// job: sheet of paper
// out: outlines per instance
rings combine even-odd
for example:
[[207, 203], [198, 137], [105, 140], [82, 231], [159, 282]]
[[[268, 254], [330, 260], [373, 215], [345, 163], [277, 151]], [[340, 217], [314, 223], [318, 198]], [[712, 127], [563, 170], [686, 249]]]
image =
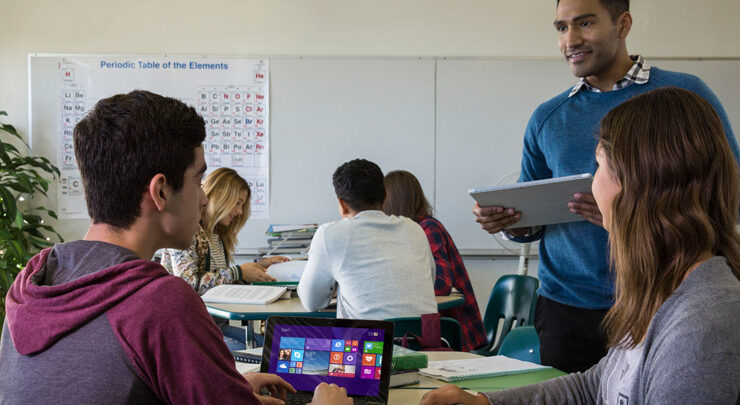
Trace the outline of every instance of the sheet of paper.
[[280, 282], [299, 282], [306, 265], [308, 261], [302, 260], [294, 260], [290, 261], [274, 264], [267, 269], [267, 274], [275, 278]]

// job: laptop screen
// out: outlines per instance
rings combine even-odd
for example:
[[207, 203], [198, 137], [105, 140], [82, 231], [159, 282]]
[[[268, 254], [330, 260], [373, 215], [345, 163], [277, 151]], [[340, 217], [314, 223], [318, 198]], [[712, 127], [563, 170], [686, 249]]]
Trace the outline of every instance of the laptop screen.
[[262, 371], [278, 375], [288, 382], [298, 391], [313, 391], [320, 382], [333, 383], [346, 388], [348, 395], [387, 398], [390, 366], [392, 353], [392, 322], [312, 318], [271, 317], [268, 322], [263, 356]]

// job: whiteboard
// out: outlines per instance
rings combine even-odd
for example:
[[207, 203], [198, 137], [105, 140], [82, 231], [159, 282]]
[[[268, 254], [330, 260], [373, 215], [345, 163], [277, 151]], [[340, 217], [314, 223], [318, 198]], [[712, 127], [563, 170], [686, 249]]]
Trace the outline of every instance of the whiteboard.
[[[332, 173], [343, 162], [356, 158], [364, 158], [374, 161], [384, 170], [405, 169], [415, 173], [426, 190], [434, 189], [434, 82], [435, 60], [416, 58], [389, 59], [270, 57], [270, 219], [250, 219], [239, 235], [238, 253], [249, 253], [267, 244], [264, 233], [269, 223], [323, 223], [339, 218], [337, 203], [331, 182]], [[57, 140], [55, 122], [56, 112], [55, 85], [59, 55], [31, 55], [29, 59], [29, 125], [33, 153], [45, 156], [56, 162]], [[58, 230], [67, 239], [82, 238], [90, 220], [67, 219], [59, 221]], [[50, 206], [56, 207], [56, 190], [54, 186], [50, 192]], [[147, 88], [145, 83], [137, 83], [136, 88]]]
[[[564, 60], [544, 60], [460, 58], [272, 57], [270, 61], [270, 216], [268, 220], [250, 219], [239, 236], [238, 253], [250, 253], [266, 244], [264, 233], [269, 223], [322, 223], [340, 218], [330, 178], [337, 165], [359, 156], [374, 161], [386, 172], [398, 169], [408, 170], [416, 175], [435, 209], [435, 214], [447, 228], [462, 251], [499, 249], [492, 237], [479, 229], [471, 213], [473, 201], [467, 193], [468, 189], [494, 185], [507, 175], [519, 169], [524, 131], [530, 115], [539, 104], [572, 86], [576, 82]], [[56, 142], [54, 127], [54, 95], [50, 91], [56, 71], [54, 62], [59, 55], [29, 56], [29, 123], [33, 152], [55, 160]], [[648, 56], [648, 62], [657, 66], [698, 75], [713, 89], [722, 102], [736, 130], [740, 129], [740, 60], [651, 60]], [[57, 228], [68, 240], [84, 236], [89, 221], [61, 220]], [[53, 196], [48, 206], [55, 207]]]

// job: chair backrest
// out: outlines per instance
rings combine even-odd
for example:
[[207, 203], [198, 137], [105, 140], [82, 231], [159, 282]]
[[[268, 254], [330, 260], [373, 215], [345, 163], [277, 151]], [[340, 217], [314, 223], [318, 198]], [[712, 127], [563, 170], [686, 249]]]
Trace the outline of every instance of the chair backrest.
[[[462, 336], [461, 327], [458, 321], [452, 318], [446, 317], [440, 317], [440, 326], [441, 338], [446, 341], [451, 350], [460, 351], [462, 347]], [[398, 339], [403, 337], [408, 333], [420, 336], [422, 335], [422, 328], [421, 317], [406, 317], [402, 318], [393, 318], [388, 320], [394, 322], [394, 338]], [[409, 348], [413, 350], [420, 350], [420, 343], [414, 339], [409, 339]]]
[[[539, 286], [539, 281], [535, 277], [520, 275], [504, 275], [497, 281], [492, 290], [484, 316], [484, 326], [489, 343], [481, 352], [492, 355], [496, 354], [504, 338], [514, 325], [518, 326], [531, 325], [533, 321], [534, 308], [537, 296], [536, 292]], [[500, 318], [503, 320], [499, 339], [496, 339]]]
[[538, 364], [540, 364], [540, 360], [539, 341], [538, 336], [533, 326], [523, 326], [513, 328], [504, 338], [497, 354], [509, 357]]

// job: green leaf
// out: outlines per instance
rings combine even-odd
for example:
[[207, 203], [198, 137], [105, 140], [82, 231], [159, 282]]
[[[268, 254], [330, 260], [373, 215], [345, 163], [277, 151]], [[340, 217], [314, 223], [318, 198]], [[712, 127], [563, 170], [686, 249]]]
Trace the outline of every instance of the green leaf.
[[6, 111], [4, 111], [0, 110], [0, 115], [7, 116], [7, 115]]
[[15, 224], [17, 228], [22, 228], [23, 226], [23, 216], [21, 212], [20, 211], [16, 211]]

